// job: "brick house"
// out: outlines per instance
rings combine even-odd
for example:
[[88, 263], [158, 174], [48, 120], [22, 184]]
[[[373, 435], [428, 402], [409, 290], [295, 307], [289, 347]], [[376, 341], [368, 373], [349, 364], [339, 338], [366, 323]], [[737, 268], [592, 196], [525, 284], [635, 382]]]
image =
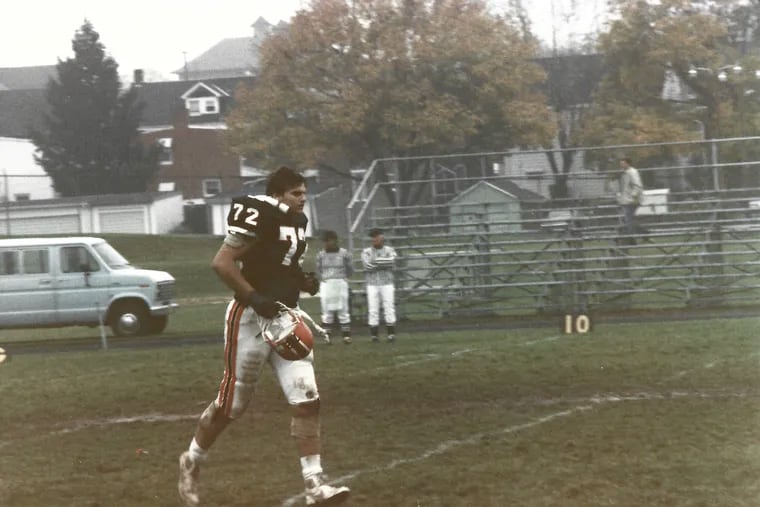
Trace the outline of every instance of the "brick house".
[[201, 81], [191, 81], [144, 83], [139, 85], [139, 100], [145, 104], [140, 128], [145, 144], [158, 144], [161, 148], [160, 168], [152, 189], [160, 191], [181, 191], [186, 201], [197, 203], [219, 193], [241, 189], [246, 172], [240, 158], [225, 147], [223, 137], [225, 129], [224, 116], [232, 109], [236, 87], [250, 85], [253, 78], [227, 78]]

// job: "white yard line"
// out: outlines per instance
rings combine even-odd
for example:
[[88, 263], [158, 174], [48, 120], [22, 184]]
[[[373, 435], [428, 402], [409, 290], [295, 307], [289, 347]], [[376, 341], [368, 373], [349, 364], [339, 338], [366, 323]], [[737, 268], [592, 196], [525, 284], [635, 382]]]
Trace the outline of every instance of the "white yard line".
[[[453, 357], [459, 357], [467, 354], [480, 352], [488, 349], [482, 348], [467, 348], [448, 353], [436, 353], [426, 354], [418, 359], [410, 359], [406, 361], [401, 361], [395, 364], [377, 367], [369, 371], [370, 372], [378, 372], [400, 368], [414, 365], [427, 363]], [[541, 338], [524, 342], [519, 342], [514, 345], [521, 347], [532, 346], [538, 344], [556, 341], [562, 336], [548, 336], [550, 337]], [[362, 371], [361, 374], [364, 375], [368, 373], [367, 371]], [[350, 376], [358, 374], [358, 372], [353, 374], [348, 374], [345, 376]], [[397, 359], [403, 358], [405, 356], [399, 356]]]
[[[384, 465], [357, 470], [331, 480], [331, 484], [342, 484], [364, 474], [382, 473], [404, 465], [420, 462], [432, 457], [438, 456], [463, 446], [477, 444], [488, 438], [512, 434], [563, 418], [571, 416], [581, 412], [588, 411], [605, 404], [636, 401], [645, 401], [681, 398], [746, 397], [746, 393], [718, 393], [714, 394], [699, 392], [687, 392], [651, 393], [641, 392], [630, 394], [599, 394], [589, 398], [572, 400], [566, 399], [544, 400], [548, 404], [568, 403], [570, 401], [579, 402], [574, 407], [546, 415], [527, 422], [488, 432], [482, 432], [457, 440], [448, 440], [415, 456], [391, 461]], [[304, 494], [300, 493], [283, 501], [282, 507], [291, 507], [304, 499]]]
[[173, 422], [187, 420], [196, 420], [200, 415], [200, 413], [190, 414], [164, 414], [152, 413], [140, 415], [124, 417], [115, 417], [96, 419], [89, 419], [74, 421], [71, 425], [42, 434], [37, 434], [24, 438], [5, 441], [0, 441], [0, 449], [12, 444], [31, 438], [45, 437], [73, 433], [85, 429], [97, 427], [105, 427], [123, 424], [165, 422]]
[[[713, 369], [718, 365], [729, 361], [731, 359], [716, 359], [709, 362], [700, 367], [680, 371], [658, 382], [657, 384], [661, 385], [671, 381], [680, 379], [692, 373], [706, 369]], [[745, 355], [742, 359], [751, 359], [760, 355], [760, 351]]]
[[537, 344], [556, 341], [562, 337], [560, 336], [551, 336], [549, 337], [548, 337], [529, 341], [518, 344], [521, 346], [531, 346]]
[[[561, 411], [524, 423], [507, 427], [493, 432], [484, 432], [472, 435], [465, 439], [457, 440], [448, 440], [418, 455], [409, 458], [393, 460], [385, 465], [358, 470], [334, 479], [331, 483], [343, 483], [363, 474], [385, 472], [400, 466], [418, 462], [440, 455], [462, 446], [475, 444], [481, 442], [483, 438], [515, 433], [527, 429], [561, 418], [570, 416], [578, 412], [593, 409], [590, 405], [581, 405], [570, 409]], [[281, 507], [290, 507], [303, 500], [305, 494], [301, 493], [284, 500]]]

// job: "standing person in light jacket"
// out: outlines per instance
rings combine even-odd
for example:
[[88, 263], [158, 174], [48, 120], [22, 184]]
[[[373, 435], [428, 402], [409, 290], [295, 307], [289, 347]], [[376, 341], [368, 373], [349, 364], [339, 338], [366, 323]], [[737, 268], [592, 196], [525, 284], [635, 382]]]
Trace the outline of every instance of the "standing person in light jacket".
[[396, 321], [395, 302], [394, 272], [396, 253], [392, 247], [385, 245], [385, 238], [382, 230], [375, 228], [370, 231], [371, 245], [362, 251], [362, 262], [365, 272], [368, 313], [368, 321], [372, 342], [379, 342], [379, 318], [381, 305], [384, 312], [384, 321], [386, 326], [388, 342], [393, 342], [395, 338], [395, 325]]

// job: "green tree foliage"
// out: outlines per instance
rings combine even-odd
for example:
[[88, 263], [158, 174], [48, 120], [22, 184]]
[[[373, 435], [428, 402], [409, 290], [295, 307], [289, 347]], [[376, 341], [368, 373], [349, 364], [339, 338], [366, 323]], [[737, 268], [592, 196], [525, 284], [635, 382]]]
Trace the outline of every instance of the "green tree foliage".
[[315, 0], [309, 9], [297, 13], [287, 30], [269, 37], [261, 48], [261, 71], [254, 88], [239, 92], [237, 109], [228, 116], [229, 142], [237, 152], [264, 161], [314, 167], [326, 165], [345, 171], [351, 167], [368, 165], [371, 160], [384, 157], [501, 150], [517, 145], [544, 145], [554, 136], [552, 114], [537, 86], [545, 76], [540, 68], [529, 61], [536, 48], [512, 22], [490, 14], [483, 1], [470, 0]]
[[72, 41], [74, 57], [57, 63], [57, 79], [50, 79], [46, 92], [51, 111], [45, 118], [45, 128], [32, 136], [39, 151], [37, 160], [51, 177], [56, 191], [65, 196], [136, 192], [145, 191], [149, 180], [158, 169], [158, 151], [154, 148], [146, 148], [140, 140], [138, 129], [142, 106], [136, 103], [136, 90], [131, 88], [123, 92], [117, 71], [118, 65], [105, 51], [99, 35], [88, 20], [84, 22]]
[[[754, 70], [760, 68], [758, 58], [741, 52], [738, 46], [746, 42], [741, 36], [749, 31], [735, 18], [743, 8], [739, 2], [727, 1], [717, 7], [714, 3], [689, 0], [664, 0], [656, 2], [637, 0], [618, 0], [620, 18], [611, 24], [609, 31], [600, 36], [600, 48], [605, 57], [608, 70], [598, 90], [592, 109], [585, 119], [581, 135], [584, 144], [621, 144], [689, 140], [753, 135], [758, 129], [758, 98], [755, 89], [757, 85]], [[672, 148], [654, 147], [636, 152], [636, 158], [644, 165], [662, 163], [672, 158], [676, 151], [691, 154], [688, 147]], [[667, 80], [680, 85], [683, 90], [679, 97], [663, 97], [663, 87]], [[720, 159], [728, 160], [723, 153]]]
[[662, 99], [662, 92], [667, 70], [673, 69], [684, 83], [688, 77], [688, 71], [695, 61], [711, 65], [718, 63], [717, 40], [725, 35], [725, 29], [716, 18], [691, 9], [688, 0], [666, 0], [652, 5], [643, 1], [621, 0], [620, 5], [620, 18], [611, 24], [609, 31], [600, 35], [600, 47], [608, 70], [597, 92], [592, 110], [584, 123], [583, 138], [587, 144], [615, 144], [642, 143], [695, 138], [696, 128], [678, 115], [679, 105]]
[[[707, 137], [724, 137], [735, 134], [737, 108], [750, 75], [733, 75], [725, 82], [718, 79], [719, 72], [741, 60], [728, 35], [729, 17], [716, 15], [698, 2], [687, 0], [668, 0], [650, 3], [642, 1], [620, 0], [620, 19], [613, 23], [609, 31], [600, 37], [600, 47], [609, 69], [596, 96], [594, 109], [585, 125], [584, 138], [589, 143], [610, 144], [692, 139], [698, 132], [694, 125], [694, 119], [703, 118]], [[688, 88], [691, 96], [680, 102], [663, 99], [662, 92], [668, 71]], [[748, 56], [746, 66], [756, 67]]]

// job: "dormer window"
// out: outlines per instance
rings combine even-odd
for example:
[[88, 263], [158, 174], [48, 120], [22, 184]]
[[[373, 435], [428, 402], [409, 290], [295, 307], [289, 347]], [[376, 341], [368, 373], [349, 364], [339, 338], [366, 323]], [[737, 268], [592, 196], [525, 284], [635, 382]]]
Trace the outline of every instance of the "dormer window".
[[210, 97], [208, 98], [195, 98], [186, 100], [186, 106], [190, 116], [199, 116], [209, 114], [218, 114], [219, 110], [219, 102], [217, 97]]
[[209, 85], [199, 82], [182, 95], [182, 100], [183, 98], [190, 117], [194, 117], [206, 115], [219, 114], [220, 110], [220, 97], [230, 96], [229, 94], [219, 87], [214, 85]]

